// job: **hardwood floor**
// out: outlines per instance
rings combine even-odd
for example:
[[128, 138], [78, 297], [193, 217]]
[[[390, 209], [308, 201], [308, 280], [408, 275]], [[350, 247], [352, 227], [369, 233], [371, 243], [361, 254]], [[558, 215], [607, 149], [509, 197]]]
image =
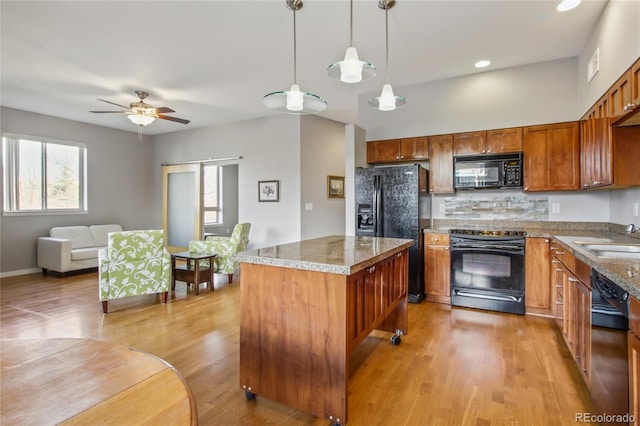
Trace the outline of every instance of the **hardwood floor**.
[[[389, 343], [390, 333], [373, 332], [350, 357], [349, 425], [574, 425], [576, 413], [592, 412], [588, 393], [554, 322], [550, 319], [461, 309], [424, 301], [421, 305], [409, 304], [409, 334], [402, 337], [402, 345], [394, 346]], [[202, 288], [199, 297], [179, 281], [167, 305], [161, 305], [157, 295], [141, 296], [111, 301], [109, 314], [103, 316], [98, 296], [97, 273], [91, 272], [60, 278], [35, 274], [3, 279], [0, 288], [0, 331], [2, 339], [26, 337], [87, 337], [133, 347], [153, 354], [173, 364], [183, 376], [196, 397], [200, 425], [329, 425], [329, 420], [316, 418], [265, 398], [248, 401], [239, 386], [239, 283], [226, 284], [226, 275], [217, 276], [214, 293]]]

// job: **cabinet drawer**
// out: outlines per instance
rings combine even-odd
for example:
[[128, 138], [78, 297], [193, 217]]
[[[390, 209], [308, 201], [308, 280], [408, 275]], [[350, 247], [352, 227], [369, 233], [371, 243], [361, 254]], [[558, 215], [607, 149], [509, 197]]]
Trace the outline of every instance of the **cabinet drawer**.
[[557, 242], [556, 240], [552, 240], [550, 248], [551, 255], [561, 262], [565, 267], [571, 271], [575, 271], [575, 258], [571, 252], [565, 247]]
[[424, 234], [423, 237], [424, 241], [424, 245], [446, 245], [448, 246], [450, 242], [450, 238], [449, 234]]

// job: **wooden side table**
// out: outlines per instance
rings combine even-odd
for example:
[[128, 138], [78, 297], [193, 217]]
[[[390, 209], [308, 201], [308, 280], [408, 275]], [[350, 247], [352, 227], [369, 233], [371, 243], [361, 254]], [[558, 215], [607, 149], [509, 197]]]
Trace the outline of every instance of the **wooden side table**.
[[[214, 287], [215, 258], [218, 255], [209, 253], [201, 253], [185, 251], [171, 254], [172, 272], [171, 280], [172, 286], [172, 291], [175, 290], [175, 280], [186, 282], [188, 286], [189, 284], [193, 283], [195, 288], [195, 294], [199, 296], [199, 283], [206, 282], [210, 290], [213, 291]], [[209, 261], [209, 267], [204, 269], [200, 267], [200, 261], [206, 259]], [[187, 262], [183, 265], [176, 265], [176, 259], [183, 259]]]

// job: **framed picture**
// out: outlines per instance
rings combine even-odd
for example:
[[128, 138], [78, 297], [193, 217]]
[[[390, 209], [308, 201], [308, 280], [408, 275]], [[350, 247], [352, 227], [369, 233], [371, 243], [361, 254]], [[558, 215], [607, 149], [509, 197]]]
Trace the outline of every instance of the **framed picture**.
[[269, 181], [258, 181], [258, 189], [259, 187], [258, 200], [260, 202], [279, 202], [279, 180], [271, 180]]
[[344, 177], [338, 176], [328, 176], [327, 183], [327, 198], [344, 198]]

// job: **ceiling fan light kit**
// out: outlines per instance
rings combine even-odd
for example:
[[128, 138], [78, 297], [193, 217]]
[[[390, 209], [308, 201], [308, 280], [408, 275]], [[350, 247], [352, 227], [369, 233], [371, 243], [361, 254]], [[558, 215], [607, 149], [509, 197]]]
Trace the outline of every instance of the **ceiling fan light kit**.
[[273, 92], [268, 94], [263, 97], [263, 104], [268, 108], [275, 111], [298, 115], [313, 114], [323, 111], [327, 105], [326, 100], [315, 94], [301, 91], [297, 83], [297, 73], [296, 62], [297, 58], [296, 33], [296, 11], [303, 7], [302, 0], [285, 0], [286, 7], [293, 12], [293, 49], [294, 53], [293, 58], [293, 73], [294, 81], [289, 90]]
[[385, 11], [385, 24], [386, 46], [386, 66], [385, 70], [386, 78], [386, 83], [383, 87], [380, 96], [372, 98], [368, 102], [371, 107], [378, 109], [381, 111], [392, 111], [406, 105], [407, 101], [405, 97], [395, 95], [389, 81], [389, 57], [388, 16], [388, 12], [395, 4], [395, 0], [379, 0], [378, 7]]

